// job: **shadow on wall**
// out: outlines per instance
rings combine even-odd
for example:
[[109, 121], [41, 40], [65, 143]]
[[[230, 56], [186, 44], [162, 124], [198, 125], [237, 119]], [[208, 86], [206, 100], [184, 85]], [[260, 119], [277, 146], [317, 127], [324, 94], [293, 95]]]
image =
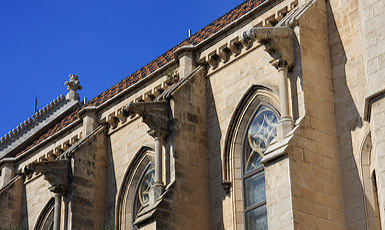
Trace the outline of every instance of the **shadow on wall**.
[[359, 168], [355, 160], [353, 153], [353, 149], [352, 132], [358, 128], [362, 128], [363, 122], [361, 117], [358, 111], [347, 83], [347, 77], [351, 78], [355, 76], [347, 76], [345, 71], [346, 67], [347, 59], [346, 53], [335, 20], [332, 8], [329, 1], [326, 1], [326, 9], [327, 13], [330, 55], [330, 63], [332, 72], [332, 76], [334, 96], [334, 104], [336, 120], [336, 129], [338, 141], [338, 146], [340, 162], [341, 180], [342, 184], [346, 226], [347, 229], [359, 226], [358, 229], [366, 229], [367, 224], [363, 214], [365, 213], [364, 202], [363, 189], [359, 174]]
[[217, 230], [224, 230], [223, 215], [223, 206], [223, 202], [226, 197], [226, 194], [223, 189], [221, 185], [222, 177], [222, 166], [220, 146], [221, 136], [220, 124], [219, 123], [218, 116], [211, 85], [210, 78], [207, 78], [207, 107], [206, 109], [207, 113], [208, 141], [209, 163], [209, 174], [210, 204], [210, 229]]
[[29, 229], [28, 224], [29, 223], [28, 218], [28, 209], [26, 196], [26, 192], [25, 185], [23, 185], [22, 194], [23, 192], [22, 199], [22, 218], [22, 225], [21, 223], [22, 229]]
[[111, 146], [111, 142], [110, 138], [107, 138], [107, 154], [106, 158], [107, 162], [106, 175], [106, 213], [105, 226], [114, 226], [116, 225], [115, 221], [116, 217], [115, 215], [116, 207], [117, 188], [116, 181], [115, 170], [112, 152]]
[[[291, 107], [293, 116], [293, 120], [295, 121], [301, 116], [299, 110], [299, 98], [297, 97], [303, 97], [303, 93], [302, 95], [303, 90], [302, 69], [301, 62], [302, 64], [301, 58], [301, 54], [300, 45], [297, 36], [294, 36], [294, 42], [295, 58], [296, 62], [291, 71], [288, 71], [288, 77], [290, 84], [290, 88], [291, 100], [292, 104]], [[302, 92], [299, 95], [298, 92]], [[297, 88], [300, 87], [300, 89]]]

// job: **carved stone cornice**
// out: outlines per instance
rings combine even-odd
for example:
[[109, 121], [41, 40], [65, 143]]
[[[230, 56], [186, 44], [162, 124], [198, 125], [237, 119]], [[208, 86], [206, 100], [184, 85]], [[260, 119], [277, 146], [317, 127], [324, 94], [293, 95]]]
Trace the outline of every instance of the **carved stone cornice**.
[[293, 30], [288, 27], [257, 27], [244, 32], [242, 35], [243, 42], [247, 43], [251, 40], [256, 40], [264, 46], [264, 50], [269, 53], [272, 58], [270, 62], [274, 67], [278, 69], [282, 68], [291, 69], [295, 63], [294, 48], [294, 41]]
[[137, 114], [142, 117], [142, 121], [149, 127], [148, 134], [153, 137], [164, 137], [168, 135], [170, 128], [170, 109], [169, 105], [167, 101], [155, 101], [153, 102], [142, 102], [130, 103], [123, 108], [123, 115], [127, 117], [132, 117]]
[[44, 179], [48, 181], [51, 186], [49, 190], [54, 193], [63, 196], [67, 194], [69, 184], [70, 166], [70, 161], [66, 159], [58, 159], [60, 160], [41, 162], [34, 162], [26, 166], [24, 173], [28, 175], [33, 172], [37, 173], [41, 173], [44, 175]]

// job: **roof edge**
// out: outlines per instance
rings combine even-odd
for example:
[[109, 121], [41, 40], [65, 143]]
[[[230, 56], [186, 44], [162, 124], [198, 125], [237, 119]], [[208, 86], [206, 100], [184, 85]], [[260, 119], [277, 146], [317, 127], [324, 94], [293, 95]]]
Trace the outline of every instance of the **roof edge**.
[[241, 24], [257, 12], [267, 8], [271, 8], [286, 0], [267, 0], [262, 2], [257, 6], [253, 9], [248, 12], [237, 19], [233, 21], [212, 35], [206, 39], [197, 44], [194, 48], [199, 49], [200, 49], [206, 45], [219, 37], [223, 34], [227, 32], [227, 30], [230, 30]]
[[[256, 7], [229, 24], [215, 33], [213, 35], [202, 41], [196, 45], [188, 45], [180, 47], [174, 51], [174, 59], [156, 70], [152, 72], [144, 78], [130, 86], [111, 98], [105, 101], [101, 105], [96, 106], [96, 110], [102, 109], [106, 107], [113, 101], [123, 96], [130, 91], [138, 87], [156, 76], [156, 75], [165, 70], [170, 66], [175, 65], [173, 64], [178, 64], [178, 60], [177, 55], [182, 52], [186, 50], [191, 51], [191, 50], [196, 51], [217, 38], [227, 31], [235, 27], [244, 22], [248, 18], [256, 12], [264, 9], [265, 8], [270, 8], [275, 6], [284, 1], [285, 0], [266, 0]], [[153, 60], [152, 61], [156, 60], [156, 58]]]
[[4, 149], [7, 146], [12, 143], [12, 141], [18, 138], [30, 130], [46, 117], [49, 116], [49, 113], [52, 113], [62, 106], [63, 104], [67, 102], [66, 97], [62, 94], [59, 96], [44, 107], [40, 110], [36, 112], [30, 117], [28, 118], [23, 122], [7, 134], [0, 138], [0, 149]]

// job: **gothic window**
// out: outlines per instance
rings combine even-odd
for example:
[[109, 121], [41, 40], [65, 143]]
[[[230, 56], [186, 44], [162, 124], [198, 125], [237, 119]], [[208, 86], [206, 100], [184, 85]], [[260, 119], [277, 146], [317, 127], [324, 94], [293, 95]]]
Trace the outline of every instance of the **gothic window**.
[[269, 107], [265, 105], [261, 105], [252, 117], [245, 136], [243, 144], [243, 152], [242, 156], [243, 160], [243, 176], [244, 198], [244, 208], [245, 226], [246, 230], [267, 229], [266, 193], [265, 190], [265, 177], [263, 165], [260, 162], [263, 154], [269, 146], [272, 141], [276, 138], [276, 127], [278, 120], [278, 114]]
[[53, 230], [54, 214], [54, 207], [55, 199], [53, 198], [51, 198], [47, 204], [45, 206], [39, 216], [37, 220], [36, 227], [35, 225], [34, 230]]
[[377, 182], [375, 166], [376, 159], [375, 152], [372, 147], [372, 143], [370, 131], [364, 139], [361, 149], [361, 163], [363, 179], [362, 181], [364, 190], [364, 194], [365, 210], [367, 229], [381, 229], [381, 224], [379, 207], [377, 189]]
[[144, 146], [138, 150], [130, 164], [127, 167], [118, 196], [117, 207], [117, 213], [118, 215], [116, 225], [116, 229], [132, 229], [134, 223], [139, 213], [148, 205], [149, 197], [149, 188], [153, 185], [154, 169], [154, 154], [151, 148]]
[[149, 192], [151, 187], [154, 183], [155, 168], [154, 168], [152, 164], [148, 164], [147, 168], [141, 177], [136, 193], [135, 197], [134, 208], [133, 215], [134, 213], [133, 219], [136, 219], [137, 216], [142, 209], [148, 204], [149, 200]]

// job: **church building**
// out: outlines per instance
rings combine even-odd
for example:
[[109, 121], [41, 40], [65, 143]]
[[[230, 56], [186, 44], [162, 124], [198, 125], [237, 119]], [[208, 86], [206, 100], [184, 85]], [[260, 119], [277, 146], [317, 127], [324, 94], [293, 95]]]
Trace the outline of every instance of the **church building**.
[[69, 92], [55, 99], [0, 139], [0, 230], [12, 229], [37, 230], [132, 230], [182, 230], [326, 230], [374, 230], [385, 229], [385, 0], [247, 0], [163, 54], [88, 102], [81, 101], [82, 77], [72, 74], [62, 79]]

